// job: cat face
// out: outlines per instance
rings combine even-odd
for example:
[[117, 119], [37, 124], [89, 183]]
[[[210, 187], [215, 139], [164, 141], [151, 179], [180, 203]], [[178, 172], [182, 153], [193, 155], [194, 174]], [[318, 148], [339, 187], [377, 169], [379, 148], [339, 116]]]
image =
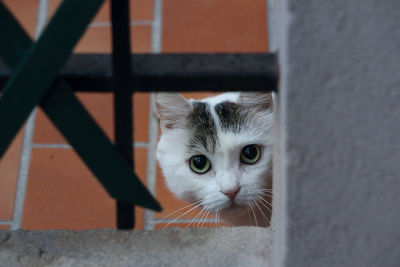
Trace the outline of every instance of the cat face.
[[199, 101], [195, 100], [187, 100], [179, 94], [165, 94], [157, 94], [156, 102], [161, 124], [162, 134], [157, 150], [157, 156], [167, 183], [168, 188], [178, 197], [190, 202], [199, 202], [203, 208], [214, 212], [245, 209], [264, 195], [271, 169], [272, 145], [272, 98], [270, 94], [262, 93], [228, 93]]

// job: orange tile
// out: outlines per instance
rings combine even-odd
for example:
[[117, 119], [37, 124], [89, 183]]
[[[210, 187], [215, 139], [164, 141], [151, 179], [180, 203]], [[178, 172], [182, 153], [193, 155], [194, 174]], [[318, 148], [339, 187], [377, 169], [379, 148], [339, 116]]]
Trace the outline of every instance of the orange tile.
[[18, 20], [33, 40], [34, 38], [37, 20], [38, 10], [38, 4], [39, 0], [4, 0], [2, 1]]
[[[73, 53], [112, 53], [111, 34], [111, 27], [89, 27], [75, 48]], [[147, 53], [151, 51], [151, 26], [143, 25], [145, 26], [131, 26], [131, 42], [132, 52], [137, 53]]]
[[33, 142], [36, 143], [67, 143], [67, 142], [63, 136], [59, 133], [57, 129], [50, 121], [46, 116], [44, 112], [39, 108], [38, 107], [36, 114], [34, 131], [34, 135]]
[[22, 128], [14, 139], [12, 143], [0, 161], [0, 220], [8, 220], [12, 219], [13, 215], [14, 204], [17, 184], [18, 177], [18, 173], [20, 162], [20, 155], [22, 147], [23, 135], [24, 132]]
[[[130, 9], [130, 17], [131, 21], [148, 21], [153, 19], [153, 14], [154, 0], [131, 0]], [[103, 4], [99, 11], [93, 20], [93, 22], [105, 22], [110, 21], [110, 1], [108, 0], [103, 3]], [[52, 16], [58, 7], [62, 0], [49, 0], [49, 5], [48, 12], [49, 16]]]
[[163, 33], [162, 48], [163, 52], [264, 52], [268, 51], [266, 8], [266, 0], [260, 0], [244, 1], [242, 0], [163, 0]]
[[52, 17], [61, 3], [63, 1], [61, 0], [48, 0], [47, 17], [48, 22]]
[[147, 142], [148, 140], [149, 115], [150, 105], [150, 94], [148, 93], [135, 93], [133, 97], [134, 97], [133, 103], [134, 109], [134, 140], [137, 142]]
[[157, 229], [170, 228], [191, 228], [195, 227], [208, 228], [227, 227], [231, 227], [229, 225], [222, 223], [218, 223], [218, 226], [216, 223], [210, 222], [205, 223], [201, 223], [195, 222], [197, 223], [172, 223], [168, 225], [167, 223], [158, 223], [156, 224], [154, 229], [159, 230]]
[[0, 225], [0, 229], [7, 230], [8, 230], [12, 227], [9, 225]]
[[[24, 209], [22, 229], [72, 229], [115, 228], [115, 202], [106, 192], [73, 150], [67, 149], [32, 149], [31, 164]], [[137, 148], [135, 151], [135, 164], [137, 173], [141, 180], [145, 182], [147, 152], [147, 148]], [[137, 229], [143, 229], [143, 211], [139, 210], [136, 217]]]
[[[48, 10], [47, 8], [48, 14], [48, 20], [50, 20], [60, 6], [63, 0], [48, 0]], [[94, 17], [93, 21], [98, 20], [96, 19], [101, 18], [100, 13], [104, 13], [105, 12], [105, 8], [109, 7], [108, 6], [108, 0], [106, 4], [106, 1], [105, 1], [100, 8], [97, 15]], [[107, 7], [106, 6], [107, 4]]]
[[[94, 119], [110, 139], [114, 141], [114, 122], [113, 101], [113, 97], [111, 93], [78, 93], [77, 95], [79, 99]], [[149, 105], [150, 97], [148, 93], [137, 93], [133, 95], [134, 115], [134, 140], [138, 142], [148, 142], [148, 135]], [[38, 109], [35, 126], [34, 143], [53, 143], [64, 144], [68, 142], [65, 139], [42, 111]]]
[[136, 21], [149, 21], [153, 20], [154, 8], [154, 1], [152, 0], [131, 0], [130, 11], [131, 20]]
[[75, 47], [74, 53], [111, 53], [112, 49], [111, 44], [111, 31], [109, 27], [89, 27]]

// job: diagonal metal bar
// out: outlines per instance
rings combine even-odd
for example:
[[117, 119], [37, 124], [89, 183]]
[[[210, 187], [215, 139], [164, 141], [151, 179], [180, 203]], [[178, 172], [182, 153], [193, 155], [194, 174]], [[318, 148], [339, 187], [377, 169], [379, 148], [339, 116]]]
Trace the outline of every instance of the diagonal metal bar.
[[[0, 133], [0, 157], [3, 155], [11, 141], [26, 119], [32, 110], [40, 101], [54, 80], [60, 69], [67, 59], [76, 43], [79, 39], [104, 0], [65, 0], [63, 2], [37, 42], [30, 46], [24, 57], [14, 69], [14, 72], [7, 84], [0, 99], [0, 125], [8, 125]], [[0, 16], [2, 27], [9, 27], [5, 22], [5, 17]], [[1, 2], [3, 12], [7, 11]]]
[[[0, 42], [0, 51], [2, 60], [7, 63], [7, 65], [13, 69], [17, 68], [17, 63], [22, 59], [30, 46], [31, 46], [32, 42], [30, 38], [8, 10], [0, 0], [0, 32], [4, 37], [8, 37], [6, 41], [4, 40]], [[12, 38], [12, 36], [18, 36], [18, 38]], [[1, 159], [1, 152], [0, 157]]]
[[[160, 206], [138, 179], [133, 173], [126, 162], [86, 111], [76, 98], [65, 82], [58, 80], [47, 95], [43, 99], [40, 104], [52, 121], [63, 134], [103, 185], [112, 197], [126, 202], [140, 205], [152, 209], [161, 210]], [[16, 66], [23, 55], [23, 51], [29, 48], [32, 42], [13, 17], [0, 2], [0, 32], [3, 32], [4, 28], [11, 28], [12, 30], [8, 32], [10, 41], [1, 44], [0, 55], [8, 66], [12, 68]], [[20, 50], [14, 49], [11, 46], [15, 43], [20, 43]]]
[[133, 173], [128, 163], [111, 143], [76, 98], [65, 82], [59, 80], [54, 87], [45, 97], [40, 105], [52, 121], [63, 134], [103, 185], [110, 195], [121, 202], [135, 204], [148, 208], [156, 210], [161, 210], [160, 206], [147, 189]]

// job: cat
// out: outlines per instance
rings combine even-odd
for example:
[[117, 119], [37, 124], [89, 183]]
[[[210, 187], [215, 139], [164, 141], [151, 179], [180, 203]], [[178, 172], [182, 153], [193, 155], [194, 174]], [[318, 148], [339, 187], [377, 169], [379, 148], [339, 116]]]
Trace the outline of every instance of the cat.
[[270, 93], [242, 92], [238, 93], [225, 93], [200, 100], [188, 99], [177, 93], [159, 93], [155, 95], [157, 111], [160, 121], [161, 135], [157, 148], [157, 158], [161, 167], [168, 188], [177, 197], [191, 203], [193, 207], [201, 207], [206, 217], [210, 212], [230, 225], [237, 226], [253, 225], [266, 227], [270, 225], [272, 188], [272, 143], [273, 135], [272, 126], [273, 122], [272, 97]]

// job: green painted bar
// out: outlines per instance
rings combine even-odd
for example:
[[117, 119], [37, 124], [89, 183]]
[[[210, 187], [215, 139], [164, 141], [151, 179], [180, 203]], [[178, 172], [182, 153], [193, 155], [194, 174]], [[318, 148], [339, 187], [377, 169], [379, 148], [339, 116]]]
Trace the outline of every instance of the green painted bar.
[[[19, 62], [6, 86], [0, 99], [0, 125], [8, 125], [0, 131], [0, 157], [3, 155], [13, 138], [29, 115], [32, 110], [40, 101], [53, 82], [60, 69], [68, 58], [73, 48], [98, 10], [104, 0], [65, 0], [63, 2], [37, 42], [30, 46], [23, 59]], [[8, 25], [6, 21], [7, 17], [0, 17], [0, 24]]]
[[[52, 87], [49, 93], [45, 96], [40, 104], [44, 110], [56, 126], [64, 135], [112, 197], [125, 202], [139, 205], [156, 210], [161, 210], [160, 206], [136, 176], [114, 146], [110, 142], [102, 131], [93, 120], [68, 87], [66, 83], [60, 80]], [[7, 32], [9, 42], [0, 42], [0, 56], [10, 68], [14, 68], [24, 55], [23, 51], [27, 50], [31, 46], [32, 42], [12, 15], [5, 9], [4, 5], [0, 2], [0, 33]], [[15, 43], [19, 44], [19, 50], [14, 48]]]
[[[0, 0], [0, 32], [4, 39], [0, 43], [0, 53], [1, 57], [6, 64], [13, 69], [17, 66], [18, 63], [26, 53], [28, 48], [32, 45], [32, 41], [27, 34], [7, 9]], [[13, 38], [14, 36], [18, 36], [18, 38]]]
[[58, 81], [55, 86], [57, 90], [51, 90], [45, 97], [41, 103], [42, 108], [57, 127], [62, 132], [69, 142], [104, 186], [111, 196], [117, 199], [121, 202], [136, 204], [150, 209], [161, 210], [160, 206], [138, 179], [131, 170], [128, 164], [115, 147], [109, 141], [77, 99], [64, 81]]

